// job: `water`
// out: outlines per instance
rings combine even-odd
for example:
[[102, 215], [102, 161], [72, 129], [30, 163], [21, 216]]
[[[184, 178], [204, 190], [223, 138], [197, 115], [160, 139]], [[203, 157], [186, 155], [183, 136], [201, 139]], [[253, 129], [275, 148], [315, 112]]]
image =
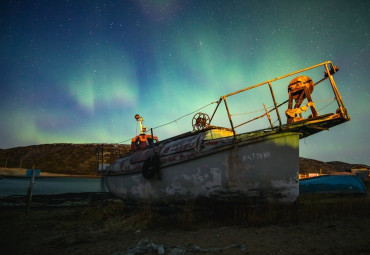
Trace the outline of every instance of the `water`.
[[[66, 193], [98, 192], [106, 192], [108, 191], [103, 180], [98, 178], [65, 178], [61, 177], [55, 178], [46, 178], [35, 178], [34, 186], [32, 192], [33, 195], [46, 195]], [[0, 180], [0, 196], [22, 195], [26, 195], [30, 182], [30, 178], [4, 178]]]

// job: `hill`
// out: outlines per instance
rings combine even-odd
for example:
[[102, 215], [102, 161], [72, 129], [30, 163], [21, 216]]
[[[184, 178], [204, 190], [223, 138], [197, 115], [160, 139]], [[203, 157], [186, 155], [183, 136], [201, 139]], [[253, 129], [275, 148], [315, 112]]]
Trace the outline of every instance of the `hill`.
[[[52, 173], [81, 175], [83, 174], [92, 175], [96, 174], [96, 149], [102, 144], [45, 144], [41, 145], [36, 145], [6, 149], [0, 149], [0, 167], [15, 168], [33, 168]], [[314, 159], [300, 158], [300, 173], [319, 173], [321, 168], [322, 174], [345, 171], [356, 165], [338, 161], [330, 162], [322, 162]], [[129, 149], [128, 145], [110, 144], [104, 144], [104, 159], [105, 163], [111, 163], [121, 154], [125, 154]]]
[[[96, 151], [98, 146], [102, 144], [44, 144], [42, 145], [36, 145], [6, 149], [0, 150], [0, 167], [15, 168], [33, 168], [52, 173], [83, 175], [92, 175], [96, 174]], [[127, 145], [109, 144], [104, 144], [104, 154], [105, 162], [110, 163], [120, 155], [126, 153], [128, 149]]]
[[365, 166], [362, 164], [352, 164], [339, 161], [324, 162], [312, 159], [304, 158], [300, 157], [300, 172], [301, 174], [314, 173], [320, 173], [320, 169], [323, 175], [324, 174], [329, 174], [335, 172], [343, 172], [347, 171], [353, 167], [358, 165]]

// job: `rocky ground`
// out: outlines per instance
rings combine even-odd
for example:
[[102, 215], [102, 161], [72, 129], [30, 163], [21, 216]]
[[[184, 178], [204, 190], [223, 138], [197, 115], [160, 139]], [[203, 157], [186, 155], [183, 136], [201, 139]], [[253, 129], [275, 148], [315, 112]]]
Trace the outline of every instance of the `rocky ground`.
[[[369, 238], [370, 234], [370, 199], [366, 197], [302, 197], [294, 205], [274, 207], [276, 206], [252, 207], [225, 205], [212, 206], [199, 210], [191, 206], [169, 211], [156, 209], [149, 206], [133, 209], [126, 206], [122, 201], [109, 197], [86, 196], [81, 198], [80, 204], [35, 204], [27, 214], [23, 206], [0, 206], [0, 242], [2, 254], [107, 254], [111, 255], [130, 254], [273, 254], [370, 254]], [[39, 198], [51, 201], [51, 197]], [[64, 199], [71, 200], [71, 195]]]

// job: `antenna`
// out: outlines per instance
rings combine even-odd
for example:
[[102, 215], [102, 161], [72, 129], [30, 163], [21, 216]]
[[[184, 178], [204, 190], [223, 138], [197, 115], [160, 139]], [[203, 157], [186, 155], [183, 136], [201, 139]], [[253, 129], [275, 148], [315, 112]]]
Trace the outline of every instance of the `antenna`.
[[135, 118], [139, 123], [140, 125], [140, 134], [144, 134], [145, 130], [146, 132], [146, 127], [142, 125], [143, 119], [139, 114], [137, 114], [136, 113]]

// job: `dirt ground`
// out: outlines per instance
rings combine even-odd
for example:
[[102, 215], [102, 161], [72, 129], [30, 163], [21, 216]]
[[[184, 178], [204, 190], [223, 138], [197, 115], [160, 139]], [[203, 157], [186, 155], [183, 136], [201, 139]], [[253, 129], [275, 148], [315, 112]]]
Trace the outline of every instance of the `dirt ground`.
[[[211, 208], [200, 216], [197, 211], [187, 209], [175, 212], [158, 213], [151, 208], [129, 209], [120, 200], [93, 201], [83, 206], [42, 206], [32, 207], [30, 212], [26, 213], [23, 207], [0, 206], [0, 236], [1, 254], [126, 254], [269, 254], [370, 254], [370, 203], [368, 198], [346, 198], [333, 201], [315, 202], [305, 200], [292, 207], [278, 212], [272, 208], [253, 210], [229, 208], [216, 214], [210, 214]], [[150, 245], [155, 248], [144, 251], [137, 248]], [[234, 220], [227, 220], [222, 217], [234, 217]], [[161, 252], [157, 247], [162, 247]]]

